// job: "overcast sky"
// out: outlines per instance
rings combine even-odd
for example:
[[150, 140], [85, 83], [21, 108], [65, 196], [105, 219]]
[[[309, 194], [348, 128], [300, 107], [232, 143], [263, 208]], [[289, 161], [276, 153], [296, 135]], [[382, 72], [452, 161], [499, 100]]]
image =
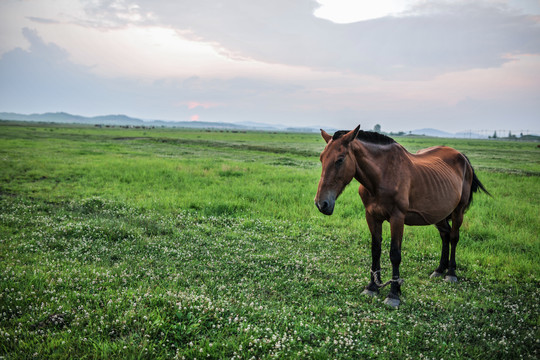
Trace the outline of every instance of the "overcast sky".
[[409, 130], [429, 127], [454, 132], [472, 129], [540, 130], [540, 0], [451, 1], [429, 0], [123, 0], [0, 0], [0, 111], [34, 113], [63, 111], [86, 116], [123, 114], [144, 119], [278, 123], [290, 126], [317, 126], [349, 129], [359, 124], [366, 130], [379, 123], [385, 131]]

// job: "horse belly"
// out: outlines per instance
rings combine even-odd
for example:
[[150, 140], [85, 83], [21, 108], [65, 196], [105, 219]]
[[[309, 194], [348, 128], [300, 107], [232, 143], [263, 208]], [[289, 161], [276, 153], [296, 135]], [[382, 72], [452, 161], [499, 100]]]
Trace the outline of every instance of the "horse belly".
[[412, 226], [421, 226], [435, 224], [448, 217], [451, 213], [444, 213], [444, 215], [438, 214], [429, 214], [423, 213], [416, 211], [410, 211], [406, 213], [404, 224]]
[[405, 217], [405, 224], [410, 225], [426, 225], [435, 224], [447, 218], [452, 213], [459, 203], [459, 198], [456, 193], [456, 196], [448, 196], [444, 197], [438, 196], [427, 196], [421, 201], [416, 201], [415, 203], [409, 204], [409, 208]]
[[424, 225], [435, 224], [447, 218], [455, 209], [459, 203], [461, 198], [462, 182], [462, 176], [456, 173], [443, 162], [439, 159], [434, 159], [429, 166], [423, 166], [419, 168], [409, 194], [409, 207], [405, 219], [405, 223], [409, 225]]

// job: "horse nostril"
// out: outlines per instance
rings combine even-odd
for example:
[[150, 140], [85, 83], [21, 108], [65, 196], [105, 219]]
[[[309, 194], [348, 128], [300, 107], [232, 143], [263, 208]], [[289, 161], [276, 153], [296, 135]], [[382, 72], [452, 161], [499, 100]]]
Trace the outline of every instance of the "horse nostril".
[[323, 201], [320, 207], [320, 210], [326, 210], [329, 206], [329, 202], [325, 200], [326, 201]]
[[319, 211], [326, 215], [330, 215], [332, 213], [333, 209], [333, 204], [332, 202], [327, 200], [322, 200], [324, 201], [315, 201], [315, 204]]

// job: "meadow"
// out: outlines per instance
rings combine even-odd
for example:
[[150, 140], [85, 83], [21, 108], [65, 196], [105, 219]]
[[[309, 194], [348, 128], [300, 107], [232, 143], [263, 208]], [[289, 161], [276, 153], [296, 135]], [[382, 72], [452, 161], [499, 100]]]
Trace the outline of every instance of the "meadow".
[[[382, 303], [389, 288], [373, 299], [360, 294], [369, 281], [370, 237], [354, 179], [338, 200], [333, 216], [320, 215], [313, 202], [320, 174], [319, 154], [325, 145], [319, 134], [207, 131], [172, 129], [127, 129], [28, 123], [0, 122], [0, 359], [128, 358], [147, 359], [256, 359], [260, 358], [353, 359], [373, 358], [390, 359], [537, 359], [540, 355], [540, 280], [540, 150], [534, 142], [442, 139], [415, 137], [394, 138], [412, 152], [432, 145], [448, 145], [466, 153], [491, 197], [478, 193], [463, 223], [457, 254], [457, 284], [428, 278], [439, 262], [441, 242], [436, 227], [405, 227], [401, 272], [404, 281], [401, 307], [395, 311]], [[389, 227], [385, 223], [382, 262], [383, 280], [390, 278]]]

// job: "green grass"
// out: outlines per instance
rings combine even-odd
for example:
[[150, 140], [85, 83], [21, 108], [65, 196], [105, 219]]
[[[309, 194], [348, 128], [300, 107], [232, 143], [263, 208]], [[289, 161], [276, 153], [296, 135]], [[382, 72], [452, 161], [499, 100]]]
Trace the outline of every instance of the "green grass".
[[[453, 284], [428, 279], [440, 257], [440, 239], [434, 227], [406, 227], [402, 259], [402, 306], [395, 311], [382, 304], [387, 288], [374, 300], [360, 295], [369, 278], [370, 238], [355, 182], [339, 197], [333, 217], [322, 216], [312, 204], [320, 174], [319, 154], [325, 144], [318, 134], [229, 133], [171, 129], [102, 129], [80, 126], [5, 123], [0, 123], [0, 356], [9, 359], [44, 358], [216, 358], [384, 358], [437, 359], [538, 358], [540, 348], [538, 287], [540, 248], [540, 152], [535, 143], [396, 137], [410, 151], [442, 143], [467, 153], [482, 182], [495, 197], [478, 194], [466, 215], [457, 254], [459, 283]], [[383, 279], [389, 278], [389, 227], [384, 226]]]

